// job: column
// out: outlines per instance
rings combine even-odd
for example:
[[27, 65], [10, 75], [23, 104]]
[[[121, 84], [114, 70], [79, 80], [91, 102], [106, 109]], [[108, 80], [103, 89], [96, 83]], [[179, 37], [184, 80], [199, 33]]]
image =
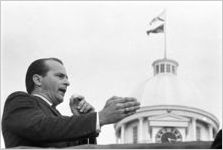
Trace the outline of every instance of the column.
[[138, 143], [142, 143], [143, 141], [143, 118], [139, 118], [139, 124], [138, 129], [139, 127], [138, 134], [138, 140], [139, 138]]
[[116, 137], [116, 144], [119, 144], [119, 138], [117, 134]]
[[121, 127], [121, 144], [122, 144], [126, 141], [124, 140], [125, 136], [124, 138], [125, 132], [125, 125], [124, 123]]
[[192, 118], [192, 140], [195, 141], [196, 141], [196, 119], [194, 118]]
[[147, 117], [148, 122], [147, 120], [148, 129], [147, 127], [147, 132], [148, 140], [147, 138], [148, 142], [145, 143], [152, 143], [150, 136], [151, 136], [150, 133], [150, 123], [148, 118]]
[[210, 124], [209, 126], [209, 140], [212, 141], [213, 139], [213, 128]]
[[190, 128], [189, 127], [185, 127], [185, 141], [189, 141], [189, 130]]

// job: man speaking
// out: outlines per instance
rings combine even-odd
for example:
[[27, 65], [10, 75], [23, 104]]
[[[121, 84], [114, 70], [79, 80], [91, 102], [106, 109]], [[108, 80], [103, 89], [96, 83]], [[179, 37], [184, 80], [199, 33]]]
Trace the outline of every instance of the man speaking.
[[140, 103], [135, 98], [129, 97], [120, 97], [114, 96], [107, 100], [103, 109], [99, 112], [95, 112], [94, 107], [85, 100], [83, 96], [72, 95], [70, 99], [70, 107], [73, 114], [72, 116], [63, 116], [56, 108], [57, 105], [63, 102], [67, 87], [70, 85], [66, 71], [62, 61], [56, 58], [42, 58], [44, 59], [39, 59], [33, 62], [29, 67], [26, 74], [26, 85], [27, 93], [19, 91], [9, 95], [5, 103], [2, 121], [2, 130], [6, 148], [21, 146], [46, 147], [52, 147], [59, 148], [85, 144], [96, 144], [96, 137], [100, 134], [100, 129], [103, 125], [115, 123], [126, 117], [135, 113], [140, 107]]

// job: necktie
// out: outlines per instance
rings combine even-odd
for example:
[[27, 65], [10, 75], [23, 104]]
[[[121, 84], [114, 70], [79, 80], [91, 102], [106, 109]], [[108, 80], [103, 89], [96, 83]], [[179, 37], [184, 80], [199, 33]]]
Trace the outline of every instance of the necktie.
[[57, 110], [55, 106], [51, 106], [51, 107], [53, 111], [57, 116], [61, 116], [60, 112]]

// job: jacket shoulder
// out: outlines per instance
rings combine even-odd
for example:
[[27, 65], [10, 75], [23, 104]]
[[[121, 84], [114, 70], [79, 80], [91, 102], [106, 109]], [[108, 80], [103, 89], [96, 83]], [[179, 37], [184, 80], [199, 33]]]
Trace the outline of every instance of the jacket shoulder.
[[16, 97], [20, 96], [24, 97], [23, 96], [25, 97], [30, 96], [28, 93], [21, 91], [17, 91], [11, 94], [7, 97], [7, 101], [8, 99], [12, 99]]
[[6, 103], [8, 103], [14, 99], [18, 97], [21, 97], [26, 98], [31, 97], [31, 95], [25, 92], [21, 91], [17, 91], [13, 93], [8, 96], [6, 100]]

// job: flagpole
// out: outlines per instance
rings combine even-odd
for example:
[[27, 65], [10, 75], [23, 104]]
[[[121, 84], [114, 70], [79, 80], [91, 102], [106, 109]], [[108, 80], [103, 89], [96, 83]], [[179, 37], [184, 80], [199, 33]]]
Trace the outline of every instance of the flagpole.
[[164, 57], [166, 60], [166, 21], [167, 23], [166, 16], [166, 9], [164, 9], [164, 15], [165, 13], [164, 17], [165, 15], [164, 26]]

